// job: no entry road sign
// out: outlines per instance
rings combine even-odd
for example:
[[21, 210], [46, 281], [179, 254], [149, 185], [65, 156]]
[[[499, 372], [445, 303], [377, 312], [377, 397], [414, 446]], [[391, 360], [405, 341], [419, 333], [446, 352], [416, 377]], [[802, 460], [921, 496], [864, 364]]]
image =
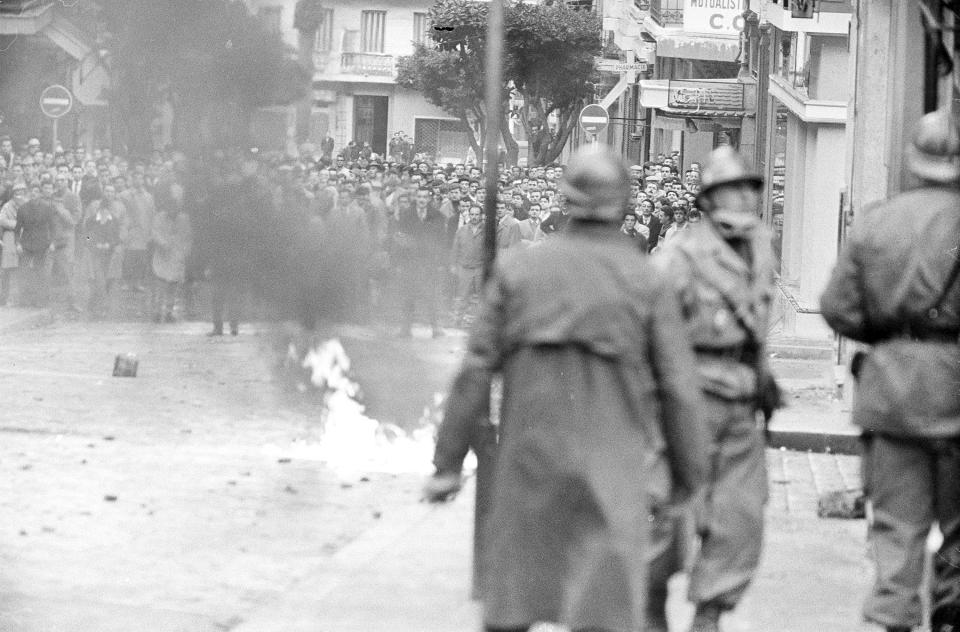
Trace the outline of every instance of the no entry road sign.
[[607, 127], [609, 121], [609, 117], [606, 109], [597, 104], [592, 104], [584, 107], [579, 116], [579, 123], [582, 129], [587, 133], [596, 135]]
[[43, 112], [46, 116], [55, 119], [62, 117], [71, 110], [73, 102], [73, 97], [69, 90], [62, 85], [54, 84], [45, 88], [41, 95], [40, 105]]

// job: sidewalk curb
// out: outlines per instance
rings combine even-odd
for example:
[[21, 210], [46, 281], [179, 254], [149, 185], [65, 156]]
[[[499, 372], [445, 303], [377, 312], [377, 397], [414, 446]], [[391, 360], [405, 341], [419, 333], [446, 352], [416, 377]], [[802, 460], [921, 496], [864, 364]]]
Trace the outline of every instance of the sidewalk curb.
[[772, 430], [768, 433], [767, 446], [773, 448], [781, 448], [793, 451], [823, 453], [829, 453], [858, 456], [862, 454], [860, 438], [859, 434], [845, 433], [813, 432], [778, 430]]

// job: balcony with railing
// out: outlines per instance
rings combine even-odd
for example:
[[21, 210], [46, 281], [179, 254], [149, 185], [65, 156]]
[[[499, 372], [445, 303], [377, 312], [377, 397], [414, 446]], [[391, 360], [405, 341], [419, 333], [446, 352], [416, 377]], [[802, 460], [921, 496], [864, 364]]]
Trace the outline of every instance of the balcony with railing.
[[320, 52], [314, 54], [315, 79], [324, 80], [386, 82], [392, 82], [396, 76], [396, 57], [390, 54], [358, 52]]
[[348, 74], [369, 75], [381, 77], [393, 77], [395, 73], [395, 59], [393, 55], [378, 53], [342, 53], [340, 64], [341, 73]]
[[663, 27], [681, 27], [683, 24], [683, 10], [684, 0], [649, 0], [649, 13], [651, 18]]

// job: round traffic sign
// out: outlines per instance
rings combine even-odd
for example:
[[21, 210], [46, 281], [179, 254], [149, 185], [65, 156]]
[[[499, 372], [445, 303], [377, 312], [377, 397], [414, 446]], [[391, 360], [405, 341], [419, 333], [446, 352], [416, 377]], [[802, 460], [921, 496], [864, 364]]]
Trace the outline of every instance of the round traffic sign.
[[56, 119], [61, 117], [68, 113], [71, 109], [73, 104], [73, 97], [69, 90], [65, 87], [58, 84], [54, 84], [49, 86], [42, 91], [40, 102], [41, 109], [46, 116]]
[[591, 104], [583, 108], [579, 116], [579, 124], [584, 131], [591, 134], [597, 134], [607, 127], [609, 120], [609, 116], [605, 108], [597, 104]]

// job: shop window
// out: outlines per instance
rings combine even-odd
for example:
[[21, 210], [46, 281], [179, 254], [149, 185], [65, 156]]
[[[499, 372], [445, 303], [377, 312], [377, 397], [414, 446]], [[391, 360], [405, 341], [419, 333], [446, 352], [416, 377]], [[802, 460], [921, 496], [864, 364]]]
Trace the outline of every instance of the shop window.
[[466, 135], [467, 131], [460, 121], [447, 119], [434, 119], [418, 118], [416, 121], [414, 139], [416, 152], [424, 154], [438, 161], [446, 161], [463, 162], [471, 149]]

